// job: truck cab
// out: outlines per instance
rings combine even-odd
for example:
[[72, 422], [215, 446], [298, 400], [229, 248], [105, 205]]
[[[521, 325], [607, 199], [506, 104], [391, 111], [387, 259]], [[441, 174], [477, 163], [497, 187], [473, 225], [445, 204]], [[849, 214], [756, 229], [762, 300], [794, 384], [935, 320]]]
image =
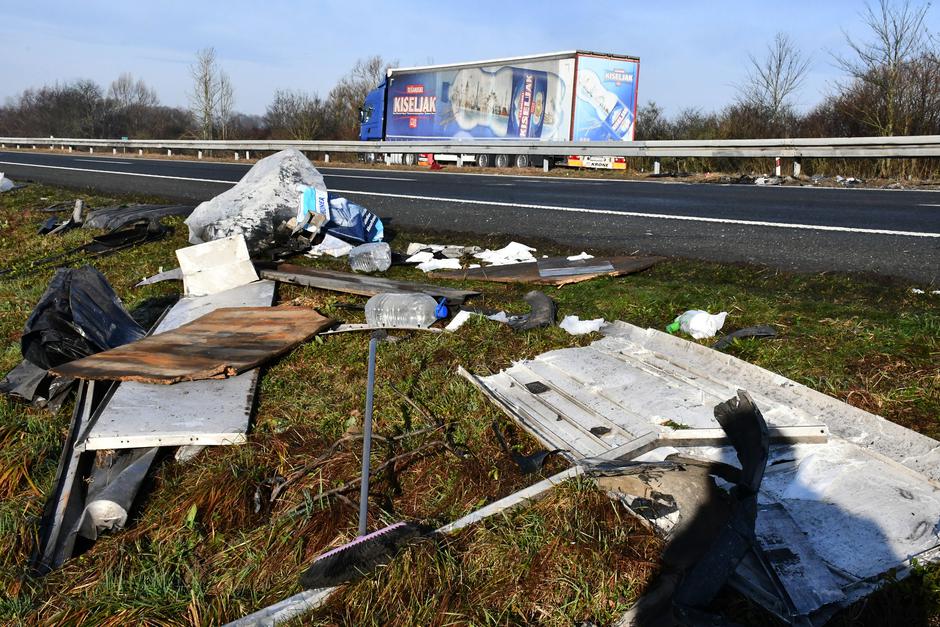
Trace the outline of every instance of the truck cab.
[[360, 141], [381, 141], [383, 138], [383, 130], [385, 110], [385, 94], [386, 84], [384, 80], [377, 88], [369, 92], [364, 101], [359, 111], [360, 117], [360, 133], [359, 137]]

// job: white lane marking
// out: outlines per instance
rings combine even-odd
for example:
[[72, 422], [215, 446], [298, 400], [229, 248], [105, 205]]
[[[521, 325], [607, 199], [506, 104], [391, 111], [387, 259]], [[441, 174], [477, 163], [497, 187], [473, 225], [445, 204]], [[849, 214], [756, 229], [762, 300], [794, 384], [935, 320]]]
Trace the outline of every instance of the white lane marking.
[[[940, 238], [940, 233], [901, 231], [818, 225], [718, 218], [620, 211], [603, 209], [568, 207], [522, 203], [514, 203], [400, 194], [333, 189], [334, 192], [379, 197], [383, 197], [477, 205], [537, 209], [576, 213], [698, 222], [809, 230], [918, 237]], [[236, 185], [233, 181], [114, 171], [0, 161], [0, 165], [8, 165], [110, 174], [174, 180], [179, 180]]]
[[927, 207], [940, 207], [940, 204], [932, 204], [926, 203], [922, 203], [918, 205], [920, 206]]
[[133, 163], [126, 161], [116, 161], [100, 159], [87, 159], [75, 158], [74, 161], [84, 162], [101, 163], [115, 164], [124, 165], [130, 165]]
[[506, 202], [473, 200], [439, 197], [333, 189], [336, 193], [355, 194], [371, 196], [478, 205], [536, 209], [577, 213], [685, 221], [794, 229], [886, 235], [935, 238], [940, 238], [940, 233], [904, 231], [833, 226], [732, 219], [622, 211], [603, 209], [568, 207], [522, 203], [510, 203]]
[[375, 176], [353, 175], [324, 173], [323, 176], [327, 178], [349, 178], [360, 179], [381, 180], [404, 181], [414, 181], [417, 179], [409, 178]]
[[222, 183], [230, 185], [235, 185], [237, 181], [208, 179], [139, 173], [72, 167], [35, 164], [16, 162], [0, 161], [1, 165], [11, 165], [27, 167], [86, 172], [116, 175], [133, 176], [162, 179], [180, 180], [213, 183]]

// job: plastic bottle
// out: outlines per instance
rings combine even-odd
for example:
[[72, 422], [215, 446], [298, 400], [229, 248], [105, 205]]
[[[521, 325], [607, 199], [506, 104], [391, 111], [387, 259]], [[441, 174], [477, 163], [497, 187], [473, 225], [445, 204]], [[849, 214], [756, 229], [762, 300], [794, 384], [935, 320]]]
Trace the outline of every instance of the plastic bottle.
[[371, 242], [354, 247], [349, 253], [349, 260], [352, 270], [360, 272], [364, 272], [387, 271], [391, 264], [391, 250], [389, 245], [384, 242]]
[[665, 328], [670, 333], [675, 333], [680, 330], [690, 335], [696, 339], [703, 339], [713, 337], [722, 327], [728, 312], [722, 312], [718, 314], [712, 315], [706, 311], [698, 310], [689, 310], [682, 314]]
[[619, 139], [627, 139], [631, 132], [633, 121], [633, 115], [631, 109], [614, 94], [604, 87], [602, 82], [595, 72], [586, 69], [579, 71], [577, 90], [578, 98], [592, 104], [598, 117], [609, 130]]
[[411, 326], [428, 327], [437, 320], [436, 311], [438, 304], [433, 297], [426, 294], [416, 293], [384, 293], [371, 297], [367, 302], [365, 308], [365, 315], [367, 323], [372, 326], [387, 327], [406, 327]]

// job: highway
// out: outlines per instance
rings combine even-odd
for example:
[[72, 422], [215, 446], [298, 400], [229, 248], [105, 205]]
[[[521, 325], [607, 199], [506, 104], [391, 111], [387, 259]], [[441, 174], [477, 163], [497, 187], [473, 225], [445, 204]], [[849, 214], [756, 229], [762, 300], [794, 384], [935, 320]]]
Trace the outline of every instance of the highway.
[[[554, 177], [465, 174], [453, 167], [437, 172], [375, 168], [319, 167], [329, 188], [372, 209], [393, 227], [478, 234], [501, 234], [525, 242], [527, 238], [547, 238], [577, 249], [649, 253], [726, 262], [744, 262], [800, 272], [852, 272], [901, 277], [920, 287], [940, 284], [940, 192], [644, 182]], [[251, 166], [237, 163], [125, 158], [120, 155], [92, 156], [85, 153], [66, 155], [0, 151], [0, 170], [16, 181], [28, 180], [113, 193], [146, 193], [175, 200], [202, 201], [215, 196], [239, 180]]]

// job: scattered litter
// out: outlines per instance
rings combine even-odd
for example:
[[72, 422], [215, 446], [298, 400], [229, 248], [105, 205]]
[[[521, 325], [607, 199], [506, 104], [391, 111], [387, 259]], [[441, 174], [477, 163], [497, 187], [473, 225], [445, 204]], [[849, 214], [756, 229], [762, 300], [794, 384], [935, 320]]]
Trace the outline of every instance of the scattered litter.
[[176, 250], [176, 256], [179, 262], [184, 286], [184, 294], [191, 296], [203, 296], [227, 290], [259, 279], [252, 264], [244, 236], [240, 234]]
[[727, 312], [723, 312], [713, 315], [701, 310], [689, 310], [679, 316], [665, 328], [670, 333], [675, 333], [681, 331], [690, 335], [696, 339], [704, 339], [714, 337], [717, 331], [721, 329], [727, 316]]
[[23, 359], [20, 363], [7, 373], [0, 382], [0, 393], [16, 401], [30, 403], [35, 407], [48, 409], [51, 413], [55, 414], [64, 402], [75, 381], [69, 378], [58, 377], [49, 374], [47, 370]]
[[491, 426], [499, 445], [506, 455], [516, 463], [523, 475], [536, 473], [540, 471], [549, 457], [565, 451], [558, 449], [548, 450], [542, 449], [528, 455], [521, 454], [511, 449], [508, 445], [496, 422], [493, 420]]
[[430, 251], [420, 251], [410, 255], [404, 262], [409, 263], [421, 264], [425, 262], [431, 261], [434, 257], [434, 253]]
[[185, 221], [189, 228], [189, 242], [195, 245], [239, 234], [243, 235], [252, 254], [259, 254], [273, 248], [299, 246], [306, 250], [309, 243], [299, 243], [291, 236], [292, 230], [287, 223], [296, 217], [299, 187], [313, 187], [325, 191], [326, 187], [321, 175], [305, 156], [296, 149], [288, 149], [276, 153], [257, 162], [235, 186], [210, 200], [200, 204]]
[[384, 239], [384, 229], [383, 224], [377, 216], [363, 206], [353, 203], [342, 197], [336, 197], [331, 194], [329, 198], [329, 220], [323, 228], [329, 233], [337, 237], [356, 243], [379, 242]]
[[916, 294], [924, 294], [925, 290], [918, 288], [911, 288], [911, 293]]
[[582, 251], [580, 254], [566, 257], [567, 261], [577, 261], [590, 259], [594, 258], [594, 256]]
[[323, 182], [321, 181], [313, 186], [302, 187], [298, 210], [295, 220], [295, 226], [292, 234], [296, 235], [301, 229], [312, 234], [317, 234], [320, 230], [329, 220], [329, 195]]
[[[426, 273], [441, 270], [456, 270], [461, 268], [461, 261], [458, 259], [449, 258], [445, 259], [432, 259], [417, 264], [417, 269]], [[477, 264], [471, 264], [471, 267], [481, 267]]]
[[578, 316], [570, 315], [565, 317], [558, 326], [572, 335], [582, 335], [599, 331], [602, 327], [606, 325], [606, 321], [602, 318], [590, 320], [580, 320]]
[[119, 228], [127, 224], [141, 220], [158, 219], [171, 216], [189, 216], [195, 208], [191, 205], [156, 205], [134, 204], [101, 208], [90, 211], [82, 222], [82, 228], [93, 228], [111, 230]]
[[21, 349], [23, 357], [37, 366], [47, 369], [138, 340], [145, 335], [145, 331], [134, 321], [102, 274], [89, 265], [80, 268], [58, 270], [26, 322], [21, 339]]
[[383, 293], [371, 297], [367, 302], [365, 308], [365, 319], [370, 326], [387, 328], [404, 327], [430, 327], [438, 318], [436, 311], [439, 305], [430, 295], [419, 293]]
[[481, 295], [478, 291], [464, 290], [436, 285], [395, 280], [379, 277], [287, 264], [259, 264], [259, 273], [262, 278], [322, 289], [368, 296], [393, 292], [425, 293], [437, 299], [445, 297], [450, 304], [460, 304], [470, 297]]
[[[448, 330], [434, 327], [408, 326], [377, 326], [368, 324], [356, 323], [343, 323], [327, 331], [320, 331], [319, 336], [325, 336], [343, 333], [356, 332], [369, 332], [379, 330], [391, 330], [402, 331], [406, 330], [413, 331], [424, 331], [434, 333], [441, 333]], [[386, 341], [394, 341], [395, 337], [389, 336]]]
[[539, 291], [530, 291], [524, 297], [525, 302], [530, 305], [531, 310], [528, 314], [509, 317], [506, 322], [510, 327], [517, 331], [525, 331], [555, 325], [557, 306], [551, 298]]
[[725, 335], [712, 345], [712, 349], [721, 350], [731, 345], [735, 339], [751, 338], [776, 337], [777, 333], [773, 327], [765, 325], [758, 325], [744, 328], [731, 332]]
[[[629, 460], [663, 446], [685, 448], [685, 454], [710, 464], [732, 460], [729, 442], [742, 451], [731, 432], [723, 435], [724, 445], [713, 440], [720, 425], [711, 408], [745, 389], [768, 422], [770, 454], [760, 489], [760, 509], [755, 535], [769, 567], [746, 557], [731, 576], [730, 584], [787, 622], [806, 616], [818, 625], [838, 609], [862, 599], [884, 583], [886, 573], [906, 577], [915, 558], [922, 563], [939, 559], [940, 541], [931, 531], [940, 517], [940, 498], [933, 483], [940, 478], [940, 442], [912, 431], [731, 356], [655, 330], [614, 322], [604, 328], [605, 337], [586, 347], [556, 350], [517, 363], [496, 375], [481, 377], [459, 371], [548, 448], [566, 448], [565, 456], [593, 468], [617, 460]], [[660, 531], [675, 524], [674, 508], [657, 512], [656, 507], [644, 514]], [[590, 428], [601, 425], [612, 430], [602, 438], [590, 433]], [[537, 381], [551, 389], [535, 394], [528, 386]], [[878, 503], [878, 517], [867, 516], [872, 503]], [[665, 421], [689, 427], [681, 430], [664, 425]]]
[[165, 281], [174, 280], [183, 280], [183, 274], [181, 268], [175, 268], [167, 271], [161, 271], [156, 274], [149, 277], [145, 277], [134, 286], [139, 287]]
[[51, 370], [57, 374], [82, 379], [136, 381], [144, 383], [169, 384], [185, 381], [230, 377], [253, 368], [287, 351], [331, 325], [332, 321], [312, 309], [297, 307], [240, 307], [218, 309], [175, 329], [59, 366]]
[[445, 330], [452, 332], [458, 330], [472, 315], [481, 315], [465, 310], [461, 310], [455, 315], [450, 322], [446, 325]]
[[[413, 257], [419, 253], [431, 253], [432, 257], [438, 255], [448, 258], [458, 259], [468, 255], [472, 255], [481, 252], [481, 248], [477, 246], [450, 245], [436, 244], [410, 243], [407, 248], [406, 254]], [[417, 263], [427, 258], [423, 257], [414, 261], [408, 260], [409, 263]]]
[[539, 277], [544, 278], [579, 276], [594, 276], [613, 272], [614, 268], [610, 261], [603, 259], [592, 261], [593, 257], [587, 259], [569, 260], [569, 259], [545, 257], [537, 261]]
[[[432, 273], [431, 277], [452, 280], [478, 280], [509, 283], [523, 283], [561, 286], [591, 279], [601, 276], [618, 276], [635, 273], [651, 267], [664, 258], [654, 256], [616, 256], [583, 261], [569, 261], [563, 257], [550, 257], [540, 260], [536, 263], [527, 262], [439, 272]], [[555, 276], [541, 276], [540, 267], [547, 268], [574, 268], [574, 274]], [[609, 263], [612, 269], [603, 271], [585, 271], [586, 264], [596, 265], [602, 263]]]
[[753, 182], [756, 185], [764, 186], [771, 185], [781, 185], [784, 180], [780, 177], [775, 176], [771, 177], [765, 176], [755, 178]]
[[357, 272], [362, 272], [366, 273], [379, 271], [384, 273], [391, 265], [391, 250], [389, 245], [384, 242], [370, 242], [361, 244], [350, 250], [349, 255], [349, 261], [351, 269]]
[[491, 265], [500, 265], [513, 264], [525, 262], [533, 262], [537, 259], [531, 254], [536, 251], [536, 249], [514, 241], [503, 248], [496, 250], [486, 250], [473, 254], [474, 257], [483, 261]]
[[855, 187], [864, 183], [864, 181], [855, 177], [844, 177], [837, 175], [834, 180], [844, 187]]
[[348, 255], [353, 248], [353, 245], [328, 233], [326, 233], [320, 243], [313, 246], [305, 255], [315, 258], [325, 255], [337, 258]]
[[[101, 400], [106, 387], [96, 385], [94, 381], [81, 382], [75, 404], [75, 408], [63, 448], [53, 491], [47, 500], [39, 528], [39, 541], [31, 562], [34, 572], [44, 574], [58, 567], [72, 555], [88, 499], [89, 478], [98, 451], [145, 449], [178, 446], [185, 452], [206, 445], [230, 445], [244, 443], [258, 378], [258, 369], [228, 379], [185, 382], [170, 387], [130, 382], [121, 383], [110, 397]], [[153, 333], [161, 333], [175, 328], [217, 308], [266, 305], [273, 300], [275, 283], [268, 281], [260, 281], [205, 297], [184, 297], [164, 316]], [[119, 517], [115, 519], [114, 529], [118, 527]]]
[[15, 185], [13, 181], [5, 177], [3, 172], [0, 172], [0, 193], [9, 191], [14, 189]]

